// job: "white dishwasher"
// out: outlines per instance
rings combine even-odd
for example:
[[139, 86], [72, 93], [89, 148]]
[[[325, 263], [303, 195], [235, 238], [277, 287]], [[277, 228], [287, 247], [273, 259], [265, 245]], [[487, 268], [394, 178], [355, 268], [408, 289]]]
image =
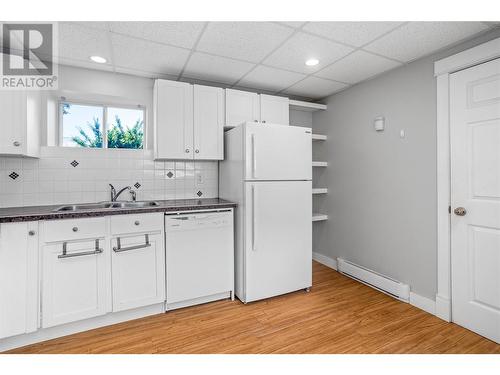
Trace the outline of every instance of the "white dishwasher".
[[167, 299], [166, 310], [170, 310], [227, 298], [234, 298], [234, 246], [233, 209], [228, 210], [167, 214], [165, 216], [166, 279]]

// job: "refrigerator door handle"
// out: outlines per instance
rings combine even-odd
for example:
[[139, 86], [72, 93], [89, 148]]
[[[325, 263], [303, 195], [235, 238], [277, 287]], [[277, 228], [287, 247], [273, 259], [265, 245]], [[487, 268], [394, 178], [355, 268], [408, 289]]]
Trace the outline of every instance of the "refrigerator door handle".
[[257, 240], [256, 235], [256, 228], [257, 222], [256, 217], [257, 219], [256, 210], [256, 198], [257, 200], [256, 186], [252, 184], [252, 251], [256, 251], [256, 244]]
[[255, 134], [252, 134], [251, 136], [252, 150], [252, 174], [253, 178], [256, 178], [257, 176], [257, 164], [256, 145], [256, 138]]

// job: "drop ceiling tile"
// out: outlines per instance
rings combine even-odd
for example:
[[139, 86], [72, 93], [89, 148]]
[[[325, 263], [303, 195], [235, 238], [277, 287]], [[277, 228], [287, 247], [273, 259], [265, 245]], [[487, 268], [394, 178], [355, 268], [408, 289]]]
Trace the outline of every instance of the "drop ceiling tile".
[[321, 77], [353, 84], [371, 77], [375, 75], [402, 65], [403, 64], [363, 51], [359, 50], [338, 61], [324, 69], [316, 73], [315, 75]]
[[[301, 73], [310, 74], [324, 67], [346, 55], [353, 50], [352, 48], [311, 35], [300, 32], [291, 37], [288, 41], [265, 60], [264, 64]], [[305, 65], [305, 61], [310, 58], [315, 58], [319, 60], [319, 64], [312, 67]]]
[[289, 27], [298, 28], [305, 24], [307, 22], [303, 21], [281, 21], [278, 23], [283, 24], [289, 26]]
[[403, 24], [403, 22], [310, 22], [302, 29], [304, 30], [331, 39], [358, 47], [372, 41], [381, 35]]
[[197, 50], [227, 57], [255, 62], [259, 62], [274, 49], [289, 37], [294, 31], [293, 29], [270, 22], [214, 22], [209, 23], [198, 44]]
[[77, 24], [81, 26], [102, 30], [109, 31], [109, 22], [107, 21], [79, 21], [75, 22], [62, 22], [64, 23], [68, 23]]
[[297, 73], [274, 68], [259, 65], [242, 79], [238, 84], [246, 87], [270, 90], [271, 91], [279, 91], [294, 84], [296, 82], [306, 77], [304, 74]]
[[111, 46], [109, 36], [109, 32], [103, 30], [81, 26], [80, 24], [74, 23], [60, 23], [58, 32], [59, 42], [58, 48], [59, 52], [58, 57], [74, 60], [79, 60], [88, 62], [90, 56], [97, 55], [105, 58], [110, 64], [113, 63], [112, 59]]
[[314, 99], [322, 98], [348, 87], [348, 85], [342, 83], [310, 76], [284, 91], [286, 94], [297, 95]]
[[117, 67], [137, 70], [154, 73], [175, 75], [180, 73], [189, 55], [189, 50], [179, 48], [142, 40], [131, 38], [117, 34], [111, 33], [111, 38], [113, 46], [114, 64]]
[[187, 48], [193, 47], [203, 28], [204, 22], [110, 22], [110, 28], [112, 32], [162, 43]]
[[408, 62], [429, 54], [435, 51], [470, 37], [489, 28], [481, 22], [411, 22], [403, 26], [373, 42], [363, 49], [403, 61]]
[[238, 80], [254, 66], [254, 64], [206, 54], [198, 52], [195, 52], [191, 57], [184, 71], [183, 76], [191, 78], [218, 82], [228, 84], [233, 84]]

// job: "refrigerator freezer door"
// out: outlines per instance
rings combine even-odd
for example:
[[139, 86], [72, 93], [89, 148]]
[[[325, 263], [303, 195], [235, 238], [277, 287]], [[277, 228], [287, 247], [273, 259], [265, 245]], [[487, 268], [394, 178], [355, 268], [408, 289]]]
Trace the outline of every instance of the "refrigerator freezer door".
[[309, 287], [312, 283], [312, 208], [311, 181], [280, 181], [276, 182], [245, 182], [245, 260], [244, 301], [248, 302], [283, 294]]
[[245, 180], [310, 180], [312, 177], [312, 146], [311, 129], [307, 128], [291, 126], [247, 123], [245, 131]]

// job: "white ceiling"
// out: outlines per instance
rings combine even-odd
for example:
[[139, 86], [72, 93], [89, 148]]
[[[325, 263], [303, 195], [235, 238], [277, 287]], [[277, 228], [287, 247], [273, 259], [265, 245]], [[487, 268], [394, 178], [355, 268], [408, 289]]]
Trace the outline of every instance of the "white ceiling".
[[[270, 93], [313, 99], [322, 98], [354, 84], [491, 29], [499, 24], [476, 22], [60, 22], [59, 27], [59, 54], [61, 64], [126, 73], [149, 77], [157, 77], [188, 81], [202, 81], [232, 87], [252, 89]], [[109, 61], [103, 66], [89, 61], [90, 55], [100, 55]], [[320, 61], [317, 66], [307, 67], [304, 61], [313, 56]]]

